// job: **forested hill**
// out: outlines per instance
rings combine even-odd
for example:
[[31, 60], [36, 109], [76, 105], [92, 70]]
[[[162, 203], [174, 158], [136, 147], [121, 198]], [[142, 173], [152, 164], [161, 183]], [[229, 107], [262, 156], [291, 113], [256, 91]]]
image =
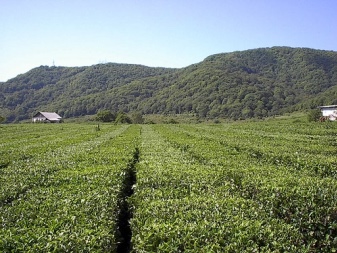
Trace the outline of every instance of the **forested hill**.
[[303, 48], [273, 47], [213, 55], [208, 57], [202, 62], [180, 69], [152, 68], [139, 65], [115, 64], [101, 64], [88, 67], [69, 68], [65, 67], [50, 67], [42, 66], [10, 80], [0, 85], [0, 115], [6, 116], [8, 121], [27, 119], [36, 111], [55, 111], [66, 117], [94, 114], [100, 109], [109, 109], [113, 111], [135, 111], [147, 114], [156, 113], [194, 113], [202, 117], [207, 117], [211, 118], [222, 117], [237, 119], [241, 118], [264, 117], [300, 109], [313, 108], [319, 105], [328, 104], [337, 104], [337, 52]]
[[107, 64], [100, 64], [88, 67], [55, 67], [41, 66], [33, 69], [26, 73], [9, 80], [0, 86], [0, 114], [5, 115], [8, 121], [28, 119], [38, 111], [54, 111], [65, 117], [77, 116], [89, 114], [94, 114], [100, 109], [106, 108], [111, 109], [111, 103], [115, 98], [106, 96], [108, 92], [119, 87], [126, 87], [135, 80], [142, 80], [143, 78], [162, 75], [175, 72], [175, 69], [161, 68], [153, 68], [140, 65], [109, 63]]

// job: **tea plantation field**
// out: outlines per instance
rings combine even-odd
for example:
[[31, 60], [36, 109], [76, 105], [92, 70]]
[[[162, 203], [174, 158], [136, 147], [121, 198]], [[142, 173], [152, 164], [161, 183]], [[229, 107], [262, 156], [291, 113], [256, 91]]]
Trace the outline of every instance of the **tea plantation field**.
[[96, 125], [87, 123], [77, 124], [12, 124], [0, 126], [0, 252], [337, 252], [337, 123], [310, 123], [287, 120], [272, 120], [255, 122], [239, 122], [220, 124], [113, 125], [108, 124]]

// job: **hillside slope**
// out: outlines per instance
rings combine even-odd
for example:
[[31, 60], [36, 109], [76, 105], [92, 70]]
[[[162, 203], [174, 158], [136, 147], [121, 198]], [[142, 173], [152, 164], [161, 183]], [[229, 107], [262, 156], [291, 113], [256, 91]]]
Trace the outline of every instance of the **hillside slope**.
[[101, 64], [88, 67], [55, 67], [41, 66], [8, 81], [0, 86], [0, 112], [6, 116], [8, 121], [27, 119], [37, 111], [56, 111], [66, 117], [76, 116], [96, 113], [99, 108], [109, 108], [112, 98], [103, 99], [107, 92], [120, 86], [124, 86], [135, 80], [140, 80], [147, 77], [159, 75], [175, 71], [174, 69], [160, 68], [152, 68], [138, 65], [109, 63], [107, 64]]
[[[187, 112], [197, 112], [200, 116], [240, 118], [263, 117], [282, 113], [306, 102], [307, 107], [315, 107], [324, 101], [316, 101], [318, 95], [337, 85], [337, 53], [317, 50], [285, 48], [276, 47], [268, 49], [258, 49], [210, 56], [200, 63], [181, 70], [169, 81], [170, 85], [158, 90], [150, 99], [140, 102], [140, 108], [149, 108], [146, 113], [158, 113], [163, 112], [172, 113]], [[337, 103], [337, 97], [331, 95], [325, 99], [324, 103]], [[165, 106], [160, 102], [165, 100]]]
[[273, 47], [213, 55], [208, 57], [202, 62], [180, 69], [153, 68], [137, 65], [115, 64], [110, 63], [78, 68], [52, 67], [41, 66], [0, 85], [0, 115], [4, 114], [10, 121], [29, 118], [36, 110], [45, 110], [56, 111], [66, 117], [90, 114], [96, 113], [98, 109], [122, 110], [126, 112], [136, 111], [148, 114], [153, 113], [194, 113], [202, 117], [225, 117], [234, 119], [270, 116], [293, 110], [311, 108], [323, 104], [337, 103], [337, 52], [303, 48]]

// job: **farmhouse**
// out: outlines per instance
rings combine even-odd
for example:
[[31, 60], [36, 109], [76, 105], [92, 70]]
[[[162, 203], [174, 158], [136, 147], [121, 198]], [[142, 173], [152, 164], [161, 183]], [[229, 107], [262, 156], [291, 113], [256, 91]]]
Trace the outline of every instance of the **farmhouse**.
[[327, 118], [328, 119], [332, 121], [336, 121], [337, 117], [337, 105], [330, 105], [326, 106], [319, 106], [320, 111], [321, 109], [322, 115], [322, 116]]
[[52, 112], [39, 112], [33, 116], [32, 121], [35, 122], [47, 122], [56, 123], [60, 123], [62, 117], [57, 114], [58, 113]]

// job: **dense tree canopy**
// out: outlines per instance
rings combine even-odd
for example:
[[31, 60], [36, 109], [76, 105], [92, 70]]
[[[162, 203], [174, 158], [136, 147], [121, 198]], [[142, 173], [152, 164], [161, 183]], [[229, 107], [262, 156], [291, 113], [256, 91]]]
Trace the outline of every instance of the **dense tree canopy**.
[[96, 115], [96, 119], [97, 121], [106, 122], [113, 122], [116, 118], [115, 113], [114, 115], [111, 111], [107, 110], [103, 110], [99, 111]]
[[319, 105], [330, 104], [337, 104], [337, 53], [332, 51], [326, 51], [303, 48], [273, 47], [221, 54], [209, 56], [202, 62], [180, 69], [152, 68], [139, 65], [117, 64], [110, 63], [78, 68], [54, 67], [41, 66], [10, 80], [5, 83], [0, 84], [0, 114], [5, 115], [8, 121], [27, 119], [36, 111], [55, 111], [64, 117], [87, 115], [94, 115], [100, 110], [131, 112], [137, 112], [141, 114], [172, 114], [191, 113], [202, 117], [213, 118], [222, 117], [235, 119], [254, 118], [260, 118], [297, 110], [315, 108]]
[[122, 123], [120, 124], [126, 123], [128, 124], [133, 123], [131, 119], [127, 114], [123, 112], [119, 112], [116, 117], [115, 122], [116, 123]]

